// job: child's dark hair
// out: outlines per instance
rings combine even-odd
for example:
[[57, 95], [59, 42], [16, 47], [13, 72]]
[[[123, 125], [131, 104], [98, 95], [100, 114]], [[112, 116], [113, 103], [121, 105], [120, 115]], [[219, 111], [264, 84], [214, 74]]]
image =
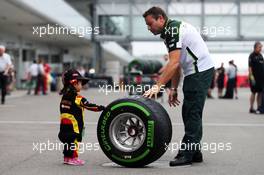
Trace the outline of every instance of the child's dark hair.
[[75, 83], [80, 81], [82, 84], [82, 85], [86, 84], [89, 80], [88, 78], [82, 77], [80, 73], [77, 70], [73, 69], [68, 69], [70, 70], [66, 70], [62, 75], [62, 82], [64, 86], [62, 90], [60, 91], [60, 95], [76, 95], [77, 93], [77, 91], [73, 85]]
[[62, 95], [73, 95], [77, 94], [77, 92], [75, 88], [74, 89], [73, 85], [69, 84], [68, 85], [64, 85], [64, 86], [61, 90], [59, 94]]

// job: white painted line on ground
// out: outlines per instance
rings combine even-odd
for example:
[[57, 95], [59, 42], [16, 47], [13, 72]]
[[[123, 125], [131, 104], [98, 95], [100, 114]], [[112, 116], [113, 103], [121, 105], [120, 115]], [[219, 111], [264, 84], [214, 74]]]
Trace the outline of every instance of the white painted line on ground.
[[0, 105], [0, 108], [11, 108], [9, 107], [13, 108], [11, 107], [17, 107], [14, 105]]
[[[204, 123], [203, 126], [211, 126], [228, 127], [264, 127], [264, 122], [263, 124], [251, 123]], [[54, 125], [54, 124], [58, 125], [59, 123], [59, 121], [0, 121], [0, 124], [32, 124], [49, 125]], [[85, 125], [97, 125], [97, 122], [85, 122]], [[183, 126], [183, 123], [177, 123], [173, 122], [172, 125], [175, 126]]]
[[42, 124], [46, 125], [53, 124], [59, 124], [59, 122], [57, 121], [0, 121], [0, 124]]

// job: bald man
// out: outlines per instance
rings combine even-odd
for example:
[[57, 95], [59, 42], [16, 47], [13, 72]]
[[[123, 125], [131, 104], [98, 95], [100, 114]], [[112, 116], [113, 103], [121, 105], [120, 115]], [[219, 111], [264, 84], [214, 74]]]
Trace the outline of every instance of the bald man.
[[5, 46], [1, 45], [0, 46], [0, 79], [1, 95], [1, 104], [4, 104], [5, 102], [6, 91], [7, 81], [8, 70], [10, 69], [12, 62], [11, 64], [11, 59], [9, 55], [5, 53]]

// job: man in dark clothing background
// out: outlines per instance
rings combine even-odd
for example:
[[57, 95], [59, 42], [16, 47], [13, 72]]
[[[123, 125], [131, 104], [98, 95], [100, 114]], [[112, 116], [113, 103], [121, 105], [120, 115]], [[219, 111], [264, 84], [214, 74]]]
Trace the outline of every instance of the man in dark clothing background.
[[[260, 111], [262, 100], [262, 95], [264, 87], [264, 61], [263, 57], [261, 53], [262, 48], [262, 44], [260, 42], [256, 42], [254, 45], [254, 51], [250, 54], [249, 59], [249, 77], [251, 93], [250, 100], [250, 107], [249, 112], [252, 113], [259, 113], [262, 111]], [[254, 104], [256, 93], [257, 95], [257, 110], [254, 109]]]
[[227, 70], [227, 76], [228, 78], [226, 90], [225, 95], [221, 98], [228, 99], [233, 99], [235, 86], [236, 86], [236, 79], [237, 69], [234, 65], [233, 60], [232, 59], [230, 62], [229, 60], [229, 66]]
[[218, 98], [222, 97], [223, 93], [224, 84], [225, 72], [224, 63], [221, 63], [221, 67], [220, 67], [216, 70], [217, 72], [217, 82], [218, 94]]

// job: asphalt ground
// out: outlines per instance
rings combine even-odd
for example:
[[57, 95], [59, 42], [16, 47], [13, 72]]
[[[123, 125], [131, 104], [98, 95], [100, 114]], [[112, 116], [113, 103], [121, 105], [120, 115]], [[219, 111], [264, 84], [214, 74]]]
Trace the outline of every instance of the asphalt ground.
[[[235, 100], [212, 99], [208, 99], [205, 106], [203, 118], [204, 126], [203, 148], [204, 158], [204, 163], [196, 163], [191, 166], [179, 167], [169, 167], [169, 162], [176, 155], [179, 144], [184, 132], [181, 116], [181, 106], [172, 109], [166, 102], [161, 103], [168, 112], [171, 118], [173, 126], [173, 137], [172, 142], [167, 151], [160, 159], [144, 168], [127, 168], [121, 167], [111, 162], [103, 153], [99, 147], [96, 134], [96, 130], [99, 113], [85, 111], [86, 132], [83, 142], [84, 148], [80, 157], [86, 161], [85, 165], [81, 167], [67, 166], [62, 164], [62, 151], [58, 145], [60, 143], [57, 137], [59, 126], [59, 106], [60, 96], [54, 92], [46, 96], [29, 96], [23, 91], [16, 91], [12, 95], [7, 97], [7, 104], [0, 106], [0, 175], [31, 175], [35, 174], [42, 175], [46, 174], [67, 175], [65, 174], [92, 175], [98, 174], [107, 175], [130, 175], [160, 174], [195, 175], [199, 174], [206, 175], [212, 175], [216, 174], [223, 175], [264, 175], [264, 169], [263, 163], [264, 153], [264, 115], [248, 114], [249, 104], [248, 98], [250, 94], [249, 89], [239, 89], [239, 99]], [[125, 92], [113, 93], [106, 94], [96, 89], [90, 89], [81, 93], [90, 101], [99, 104], [107, 105], [114, 100], [120, 98], [127, 96]], [[180, 99], [182, 102], [182, 95], [180, 92]]]

